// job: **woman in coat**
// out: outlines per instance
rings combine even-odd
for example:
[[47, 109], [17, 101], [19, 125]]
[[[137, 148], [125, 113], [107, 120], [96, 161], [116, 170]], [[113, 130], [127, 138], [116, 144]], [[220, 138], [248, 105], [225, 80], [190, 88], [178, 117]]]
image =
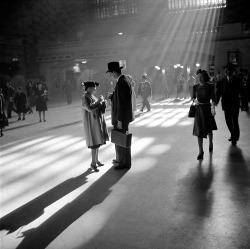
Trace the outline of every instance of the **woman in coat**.
[[102, 166], [103, 164], [98, 160], [99, 147], [104, 144], [109, 140], [106, 124], [104, 117], [106, 106], [106, 102], [102, 95], [97, 99], [94, 95], [96, 91], [96, 87], [99, 86], [99, 83], [91, 81], [88, 81], [84, 83], [85, 92], [82, 97], [83, 124], [87, 147], [91, 149], [92, 160], [90, 165], [94, 171], [98, 172], [97, 165]]
[[39, 115], [39, 122], [41, 122], [41, 114], [43, 111], [43, 121], [46, 122], [45, 117], [45, 111], [47, 111], [47, 102], [46, 104], [47, 98], [47, 91], [43, 86], [42, 82], [39, 82], [37, 86], [36, 93], [36, 111], [38, 111]]
[[126, 75], [126, 77], [131, 86], [132, 92], [132, 108], [135, 113], [137, 109], [136, 100], [136, 94], [135, 90], [136, 84], [132, 77], [130, 75]]
[[207, 72], [204, 70], [199, 69], [197, 72], [199, 83], [193, 86], [193, 94], [192, 99], [196, 105], [196, 110], [195, 114], [193, 131], [193, 135], [198, 137], [199, 154], [197, 158], [198, 160], [203, 159], [204, 152], [203, 147], [203, 138], [207, 138], [207, 134], [209, 138], [209, 151], [212, 152], [213, 150], [213, 135], [212, 131], [217, 129], [216, 123], [214, 118], [215, 114], [215, 104], [214, 85], [208, 83], [210, 78]]
[[22, 87], [19, 87], [17, 92], [14, 98], [14, 101], [16, 105], [16, 109], [18, 114], [18, 120], [16, 121], [20, 121], [21, 119], [21, 115], [23, 112], [23, 116], [22, 120], [25, 120], [25, 117], [27, 105], [27, 99], [26, 94], [22, 91]]

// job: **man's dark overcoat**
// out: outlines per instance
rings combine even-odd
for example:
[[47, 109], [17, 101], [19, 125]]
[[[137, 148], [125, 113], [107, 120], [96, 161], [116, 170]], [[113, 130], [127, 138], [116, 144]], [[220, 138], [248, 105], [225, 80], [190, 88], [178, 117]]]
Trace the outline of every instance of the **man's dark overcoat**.
[[117, 83], [113, 93], [111, 97], [112, 105], [112, 125], [117, 126], [117, 122], [118, 120], [127, 125], [134, 120], [134, 116], [132, 108], [132, 104], [131, 95], [132, 91], [131, 86], [124, 75], [121, 75]]

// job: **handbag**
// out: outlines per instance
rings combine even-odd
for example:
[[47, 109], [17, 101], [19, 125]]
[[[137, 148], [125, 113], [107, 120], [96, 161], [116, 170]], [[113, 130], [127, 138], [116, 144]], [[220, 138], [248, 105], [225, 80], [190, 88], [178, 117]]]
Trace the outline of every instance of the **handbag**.
[[111, 142], [122, 147], [127, 148], [131, 147], [132, 135], [131, 133], [124, 133], [123, 130], [112, 129], [111, 132]]
[[189, 110], [188, 117], [192, 118], [195, 117], [196, 107], [194, 104], [194, 101], [191, 105]]

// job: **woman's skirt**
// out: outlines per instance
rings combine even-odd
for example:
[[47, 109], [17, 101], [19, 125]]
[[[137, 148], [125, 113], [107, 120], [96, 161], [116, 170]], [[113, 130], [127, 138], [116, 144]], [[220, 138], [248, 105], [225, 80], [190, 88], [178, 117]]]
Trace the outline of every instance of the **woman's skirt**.
[[196, 111], [194, 120], [193, 135], [202, 138], [207, 138], [208, 133], [212, 133], [213, 130], [217, 130], [217, 126], [214, 118], [211, 113], [211, 104], [206, 104], [208, 105], [197, 105], [196, 107]]

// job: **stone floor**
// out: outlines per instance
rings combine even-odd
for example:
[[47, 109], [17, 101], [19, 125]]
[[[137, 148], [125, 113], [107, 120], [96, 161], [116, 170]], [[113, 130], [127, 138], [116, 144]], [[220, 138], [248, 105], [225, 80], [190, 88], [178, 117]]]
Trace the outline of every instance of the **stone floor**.
[[[241, 133], [241, 137], [236, 147], [232, 146], [228, 141], [229, 135], [220, 104], [216, 109], [216, 120], [219, 130], [214, 132], [214, 153], [208, 153], [208, 140], [204, 140], [205, 155], [202, 161], [197, 161], [198, 150], [197, 139], [192, 135], [193, 119], [187, 117], [190, 101], [169, 99], [166, 100], [155, 100], [152, 104], [152, 111], [139, 115], [131, 125], [133, 135], [132, 156], [133, 165], [129, 171], [115, 171], [112, 167], [111, 161], [114, 157], [114, 145], [109, 142], [100, 149], [100, 160], [106, 164], [96, 173], [90, 169], [90, 151], [85, 147], [80, 102], [75, 100], [72, 105], [50, 103], [45, 122], [39, 123], [37, 112], [26, 116], [26, 120], [17, 122], [15, 115], [10, 121], [10, 125], [4, 130], [4, 136], [0, 138], [1, 216], [0, 222], [1, 232], [1, 249], [21, 248], [30, 249], [48, 248], [53, 249], [217, 249], [250, 249], [250, 115], [242, 111], [239, 116]], [[106, 112], [106, 120], [110, 127], [110, 111]]]

